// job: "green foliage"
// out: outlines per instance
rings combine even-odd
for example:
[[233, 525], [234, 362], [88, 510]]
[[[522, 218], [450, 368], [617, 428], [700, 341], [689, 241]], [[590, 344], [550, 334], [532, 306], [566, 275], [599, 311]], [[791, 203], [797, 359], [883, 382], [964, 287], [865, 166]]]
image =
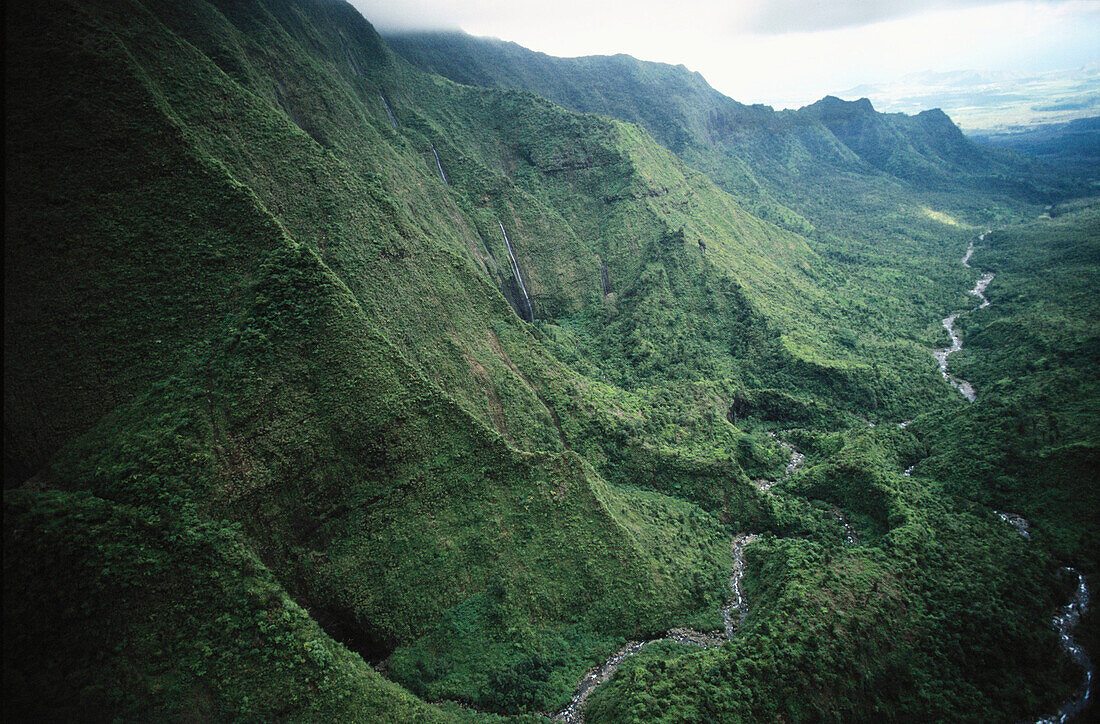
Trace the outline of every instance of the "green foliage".
[[[995, 306], [961, 320], [968, 348], [951, 362], [984, 396], [969, 409], [941, 379], [928, 350], [944, 340], [936, 319], [969, 302], [959, 250], [985, 226], [1018, 219], [1055, 187], [1032, 167], [973, 148], [943, 116], [887, 117], [839, 101], [784, 114], [730, 102], [683, 69], [618, 59], [538, 60], [509, 45], [492, 64], [460, 38], [431, 59], [453, 75], [452, 53], [472, 53], [464, 80], [507, 90], [463, 87], [401, 61], [350, 6], [330, 1], [44, 0], [9, 13], [6, 85], [5, 458], [26, 490], [5, 493], [5, 683], [20, 713], [47, 718], [453, 720], [481, 718], [447, 699], [510, 715], [553, 711], [567, 702], [580, 675], [627, 640], [682, 626], [717, 629], [729, 584], [731, 531], [767, 533], [747, 554], [749, 618], [728, 647], [703, 651], [666, 643], [649, 646], [591, 701], [590, 720], [1015, 719], [1050, 707], [1073, 681], [1046, 623], [1058, 596], [1048, 550], [1093, 574], [1095, 479], [1096, 461], [1095, 214], [1070, 212], [1030, 229], [997, 233], [985, 264], [998, 271]], [[1037, 523], [1029, 546], [979, 504], [1010, 505]], [[788, 481], [783, 439], [800, 446], [808, 460]], [[861, 544], [847, 546], [839, 512], [855, 526]], [[536, 312], [527, 322], [519, 276]]]
[[844, 547], [838, 534], [831, 544], [788, 538], [766, 538], [748, 549], [749, 575], [745, 585], [750, 614], [738, 636], [727, 649], [695, 653], [650, 648], [624, 665], [620, 674], [594, 695], [587, 714], [590, 721], [713, 721], [922, 719], [932, 714], [963, 720], [999, 721], [1050, 708], [1067, 692], [1068, 663], [1045, 670], [1043, 661], [1060, 661], [1056, 640], [1041, 624], [1059, 594], [1043, 573], [1051, 564], [1008, 528], [987, 515], [955, 512], [958, 504], [924, 484], [894, 496], [895, 504], [906, 509], [906, 520], [873, 546]]
[[124, 720], [221, 720], [230, 719], [452, 721], [456, 718], [426, 705], [382, 677], [325, 634], [301, 607], [294, 603], [245, 543], [239, 526], [213, 522], [186, 512], [153, 514], [81, 493], [8, 491], [4, 497], [4, 621], [5, 709], [11, 717], [57, 720], [96, 718], [103, 712]]

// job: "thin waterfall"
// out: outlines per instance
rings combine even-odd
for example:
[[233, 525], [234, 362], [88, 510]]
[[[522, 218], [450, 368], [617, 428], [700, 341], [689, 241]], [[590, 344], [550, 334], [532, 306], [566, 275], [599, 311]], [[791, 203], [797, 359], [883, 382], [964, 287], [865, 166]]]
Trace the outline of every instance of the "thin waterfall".
[[380, 90], [379, 96], [390, 119], [395, 129], [397, 129], [398, 125], [396, 120], [387, 101], [384, 96], [384, 95]]
[[449, 185], [449, 182], [441, 165], [440, 159], [436, 150], [433, 143], [432, 145], [432, 149], [434, 157], [436, 161], [438, 170], [441, 178], [445, 185]]
[[533, 308], [528, 293], [526, 289], [515, 257], [508, 237], [502, 223], [498, 221], [505, 243], [515, 277], [524, 296], [527, 308], [529, 321], [533, 323], [534, 319], [533, 314]]

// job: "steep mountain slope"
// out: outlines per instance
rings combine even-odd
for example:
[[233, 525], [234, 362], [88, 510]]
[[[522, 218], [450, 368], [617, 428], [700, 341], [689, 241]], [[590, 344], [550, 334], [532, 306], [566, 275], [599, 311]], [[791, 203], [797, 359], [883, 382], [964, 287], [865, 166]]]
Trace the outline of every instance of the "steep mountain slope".
[[[296, 110], [299, 123], [234, 80], [151, 13], [240, 49], [248, 33], [291, 48], [300, 74], [320, 73], [289, 32], [316, 32], [332, 5], [305, 6], [321, 15], [302, 22], [303, 8], [276, 3], [270, 7], [291, 17], [284, 25], [262, 5], [182, 6], [119, 2], [86, 9], [77, 4], [47, 4], [13, 14], [8, 234], [18, 242], [5, 247], [11, 301], [6, 307], [6, 451], [23, 469], [40, 470], [30, 487], [80, 488], [115, 503], [138, 506], [146, 516], [229, 519], [299, 603], [370, 658], [428, 630], [432, 615], [497, 582], [496, 604], [508, 618], [512, 637], [570, 623], [604, 637], [671, 624], [678, 615], [717, 615], [722, 573], [716, 567], [685, 590], [676, 571], [657, 572], [657, 563], [608, 512], [601, 481], [578, 456], [560, 451], [562, 434], [510, 353], [567, 382], [569, 372], [540, 349], [466, 251], [478, 238], [471, 219], [455, 210], [410, 143], [385, 130], [386, 119], [352, 123]], [[334, 107], [355, 108], [349, 86], [327, 69], [318, 95]], [[220, 59], [247, 79], [263, 78], [240, 56]], [[181, 249], [214, 267], [221, 277], [169, 255]], [[197, 179], [192, 186], [155, 183], [157, 171]], [[8, 667], [25, 672], [34, 648], [14, 651]], [[570, 651], [599, 652], [612, 641], [587, 638]], [[210, 715], [235, 711], [240, 700], [219, 699]], [[488, 425], [501, 428], [516, 445], [549, 451], [521, 454]], [[225, 674], [240, 683], [248, 661]], [[62, 113], [50, 99], [77, 99]], [[579, 674], [585, 658], [564, 662]], [[330, 138], [340, 156], [313, 138]], [[57, 597], [78, 595], [59, 583]], [[50, 295], [62, 284], [75, 293]], [[557, 550], [587, 551], [579, 558]]]
[[1006, 155], [968, 141], [941, 111], [927, 111], [916, 116], [875, 113], [867, 99], [847, 103], [831, 96], [797, 111], [775, 111], [763, 105], [746, 106], [717, 92], [699, 75], [682, 67], [642, 61], [624, 55], [556, 58], [499, 40], [473, 37], [460, 32], [421, 32], [388, 36], [390, 47], [417, 66], [468, 85], [529, 90], [574, 110], [608, 115], [645, 126], [658, 141], [712, 176], [726, 191], [750, 193], [762, 186], [769, 191], [782, 191], [789, 182], [808, 170], [819, 172], [824, 164], [836, 170], [879, 170], [918, 189], [967, 186], [993, 175], [1037, 179], [1058, 186], [1057, 177], [1021, 156]]
[[[387, 42], [412, 63], [462, 83], [529, 90], [574, 110], [607, 115], [641, 124], [658, 140], [760, 217], [804, 235], [816, 251], [836, 262], [857, 261], [844, 271], [889, 294], [890, 279], [868, 277], [867, 264], [909, 275], [933, 276], [939, 289], [954, 282], [940, 266], [944, 251], [936, 245], [959, 219], [969, 219], [988, 226], [1019, 218], [1020, 201], [1043, 201], [1085, 186], [1030, 159], [971, 143], [941, 112], [929, 111], [913, 117], [875, 112], [868, 101], [845, 102], [831, 97], [797, 111], [776, 111], [763, 105], [746, 106], [718, 93], [698, 75], [682, 67], [641, 61], [626, 56], [555, 58], [505, 42], [454, 33], [414, 33], [389, 37]], [[981, 203], [965, 197], [976, 192]]]
[[[871, 212], [902, 199], [906, 212], [874, 223], [907, 226], [874, 246], [864, 225], [840, 239], [776, 204], [762, 184], [754, 198], [696, 170], [706, 149], [690, 137], [677, 156], [641, 126], [569, 111], [527, 91], [464, 87], [400, 60], [350, 6], [334, 0], [52, 0], [11, 8], [6, 22], [5, 477], [5, 490], [5, 688], [24, 716], [115, 718], [480, 719], [456, 704], [426, 705], [378, 670], [427, 700], [452, 699], [507, 715], [560, 710], [584, 672], [630, 639], [681, 627], [720, 628], [730, 583], [732, 533], [766, 532], [747, 579], [758, 604], [741, 640], [716, 651], [672, 647], [672, 681], [708, 661], [704, 700], [729, 719], [834, 716], [881, 710], [897, 716], [956, 715], [976, 701], [995, 718], [1040, 710], [1069, 687], [1045, 618], [1059, 591], [1044, 575], [1050, 557], [1006, 538], [997, 521], [933, 480], [905, 481], [898, 471], [923, 453], [923, 441], [890, 423], [932, 407], [950, 412], [963, 406], [929, 356], [943, 308], [960, 300], [969, 276], [949, 256], [986, 218], [1011, 217], [1023, 206], [996, 196], [935, 199], [893, 180], [839, 139], [906, 164], [959, 152], [917, 132], [943, 120], [875, 121], [873, 133], [802, 115], [803, 137], [837, 155], [836, 165], [808, 155], [797, 172], [826, 184], [848, 163], [851, 184], [872, 197]], [[855, 652], [852, 696], [842, 698], [821, 671]], [[795, 443], [807, 449], [809, 464], [774, 494]], [[768, 692], [750, 709], [726, 704], [738, 686]], [[819, 659], [807, 642], [829, 629], [843, 632]], [[845, 546], [842, 507], [868, 545]], [[789, 162], [785, 137], [761, 167]], [[793, 705], [790, 693], [810, 687], [816, 696]], [[610, 697], [648, 696], [648, 684]], [[991, 591], [978, 606], [960, 592]]]

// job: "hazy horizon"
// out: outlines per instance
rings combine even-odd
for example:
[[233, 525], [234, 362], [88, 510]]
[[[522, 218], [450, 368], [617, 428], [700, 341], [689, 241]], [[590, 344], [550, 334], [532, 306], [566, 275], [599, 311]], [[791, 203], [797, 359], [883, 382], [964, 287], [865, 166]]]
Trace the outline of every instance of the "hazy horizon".
[[[813, 0], [726, 4], [712, 0], [688, 0], [672, 5], [654, 0], [641, 0], [627, 5], [566, 0], [553, 4], [489, 0], [467, 4], [457, 0], [353, 0], [353, 4], [384, 34], [422, 30], [459, 30], [473, 35], [515, 42], [529, 49], [563, 57], [625, 53], [644, 60], [683, 65], [702, 74], [713, 87], [738, 101], [791, 109], [854, 89], [897, 84], [916, 75], [972, 72], [1032, 77], [1051, 72], [1078, 72], [1086, 68], [1100, 81], [1100, 0], [1060, 0], [999, 2], [987, 0], [930, 1], [919, 6], [895, 0], [837, 2], [825, 8]], [[885, 94], [881, 100], [869, 95], [876, 105], [890, 105]]]

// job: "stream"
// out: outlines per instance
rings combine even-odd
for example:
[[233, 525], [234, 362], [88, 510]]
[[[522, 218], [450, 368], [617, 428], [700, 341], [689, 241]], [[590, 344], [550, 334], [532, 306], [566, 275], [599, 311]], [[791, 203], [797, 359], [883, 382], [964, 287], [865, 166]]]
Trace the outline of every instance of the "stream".
[[[569, 705], [554, 715], [553, 721], [568, 724], [584, 724], [583, 707], [590, 695], [601, 685], [610, 679], [622, 663], [652, 642], [666, 640], [708, 648], [716, 647], [733, 638], [737, 628], [742, 624], [747, 614], [747, 605], [741, 585], [745, 570], [744, 549], [760, 538], [756, 533], [739, 533], [730, 541], [733, 562], [729, 582], [731, 597], [722, 610], [724, 630], [720, 632], [701, 632], [683, 628], [672, 628], [662, 636], [645, 640], [628, 642], [605, 661], [585, 674], [581, 680]], [[782, 446], [790, 451], [792, 457], [785, 470], [784, 479], [789, 478], [803, 462], [805, 456], [788, 442], [780, 442]], [[766, 492], [778, 481], [758, 480], [753, 482], [762, 492]]]
[[1072, 599], [1054, 616], [1052, 626], [1059, 633], [1062, 646], [1068, 655], [1085, 673], [1084, 681], [1069, 699], [1059, 709], [1055, 714], [1038, 720], [1036, 724], [1062, 724], [1083, 711], [1089, 705], [1092, 695], [1092, 687], [1094, 675], [1094, 667], [1086, 651], [1071, 635], [1089, 606], [1089, 593], [1086, 579], [1081, 573], [1070, 567], [1063, 567], [1062, 572], [1076, 577], [1077, 583]]
[[[1036, 720], [1036, 724], [1064, 724], [1083, 711], [1090, 704], [1094, 674], [1094, 667], [1088, 654], [1072, 635], [1088, 607], [1090, 597], [1086, 578], [1078, 571], [1071, 567], [1060, 568], [1060, 574], [1073, 576], [1076, 580], [1074, 591], [1069, 601], [1059, 609], [1052, 620], [1052, 628], [1058, 633], [1063, 650], [1084, 672], [1084, 681], [1055, 713]], [[1015, 529], [1017, 533], [1030, 541], [1030, 523], [1018, 514], [994, 511], [1000, 518]]]
[[724, 628], [722, 632], [701, 632], [684, 628], [673, 628], [660, 637], [638, 641], [629, 641], [604, 662], [587, 672], [580, 682], [573, 697], [568, 705], [552, 717], [553, 721], [568, 724], [582, 724], [585, 720], [583, 708], [590, 695], [601, 685], [609, 680], [623, 662], [653, 642], [665, 640], [707, 648], [716, 647], [732, 638], [737, 628], [744, 620], [747, 614], [747, 607], [741, 585], [745, 570], [744, 559], [744, 549], [760, 537], [756, 534], [741, 533], [735, 536], [731, 543], [733, 563], [729, 582], [731, 597], [722, 610]]
[[[1089, 593], [1086, 579], [1080, 572], [1070, 567], [1062, 567], [1061, 574], [1075, 576], [1077, 582], [1072, 597], [1053, 617], [1052, 627], [1058, 632], [1063, 649], [1072, 661], [1084, 670], [1084, 681], [1067, 701], [1052, 715], [1038, 719], [1036, 724], [1063, 724], [1084, 710], [1091, 700], [1094, 667], [1087, 653], [1072, 635], [1088, 607]], [[961, 338], [954, 329], [954, 321], [961, 315], [957, 313], [941, 320], [952, 340], [951, 347], [934, 350], [933, 354], [937, 360], [944, 378], [971, 402], [975, 402], [976, 396], [971, 383], [948, 374], [946, 357], [962, 348]], [[975, 287], [967, 292], [979, 300], [978, 306], [968, 311], [989, 307], [990, 302], [984, 293], [995, 276], [992, 272], [985, 272], [976, 280]], [[994, 511], [999, 518], [1012, 527], [1023, 538], [1030, 540], [1030, 524], [1024, 517], [1014, 513]], [[964, 267], [971, 268], [970, 261], [975, 250], [972, 240], [961, 262]], [[977, 237], [980, 242], [984, 242], [989, 230]], [[913, 471], [911, 466], [903, 473], [907, 476]]]
[[[962, 313], [956, 313], [942, 319], [941, 323], [948, 333], [952, 343], [950, 347], [934, 349], [933, 355], [945, 380], [955, 388], [970, 402], [974, 402], [976, 398], [976, 393], [972, 385], [967, 381], [952, 375], [948, 372], [948, 356], [962, 349], [962, 339], [954, 327], [955, 322], [961, 314], [988, 307], [990, 303], [984, 293], [994, 278], [994, 274], [988, 271], [980, 276], [973, 289], [969, 290], [969, 294], [978, 298], [979, 302], [978, 306]], [[961, 262], [964, 267], [971, 268], [969, 262], [975, 250], [973, 241], [971, 241]], [[979, 241], [984, 241], [988, 231], [979, 236]]]

